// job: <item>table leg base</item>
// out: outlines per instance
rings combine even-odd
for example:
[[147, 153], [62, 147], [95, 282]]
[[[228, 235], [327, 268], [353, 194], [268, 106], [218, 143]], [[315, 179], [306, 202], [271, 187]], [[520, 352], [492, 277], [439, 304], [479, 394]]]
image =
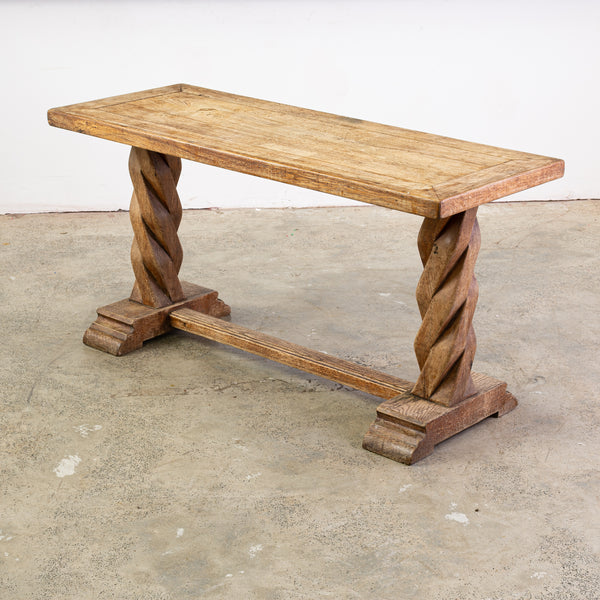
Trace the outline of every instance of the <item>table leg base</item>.
[[153, 308], [131, 300], [125, 299], [97, 309], [98, 318], [85, 332], [83, 340], [86, 345], [116, 356], [120, 356], [141, 348], [144, 342], [172, 330], [169, 313], [180, 308], [188, 308], [217, 317], [230, 315], [230, 307], [217, 297], [219, 292], [186, 282], [182, 282], [182, 287], [187, 299], [162, 308]]
[[473, 378], [477, 391], [474, 395], [451, 407], [446, 407], [406, 392], [382, 403], [377, 410], [377, 417], [370, 427], [363, 440], [363, 448], [405, 464], [413, 464], [432, 453], [436, 444], [441, 442], [490, 416], [502, 416], [517, 406], [517, 400], [506, 389], [506, 384], [488, 376], [474, 373]]

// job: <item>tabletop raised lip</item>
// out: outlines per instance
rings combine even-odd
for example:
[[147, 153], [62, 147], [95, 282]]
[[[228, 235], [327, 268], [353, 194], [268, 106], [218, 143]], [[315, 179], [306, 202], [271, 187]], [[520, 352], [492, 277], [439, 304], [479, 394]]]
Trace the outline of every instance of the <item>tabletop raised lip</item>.
[[[476, 347], [472, 320], [479, 293], [474, 268], [481, 241], [476, 213], [479, 205], [563, 176], [563, 160], [484, 145], [182, 84], [49, 109], [50, 125], [130, 145], [129, 169], [133, 185], [130, 214], [134, 235], [130, 256], [136, 280], [130, 297], [97, 309], [98, 317], [84, 334], [84, 344], [118, 356], [140, 348], [144, 342], [176, 328], [240, 348], [383, 398], [376, 417], [363, 439], [364, 448], [409, 465], [432, 453], [435, 445], [490, 416], [502, 416], [518, 404], [504, 383], [486, 375], [470, 372]], [[177, 191], [183, 158], [424, 216], [417, 242], [423, 268], [416, 295], [422, 322], [414, 343], [420, 374], [414, 383], [269, 336], [223, 320], [231, 311], [215, 291], [179, 280], [183, 251], [177, 233], [183, 212]]]

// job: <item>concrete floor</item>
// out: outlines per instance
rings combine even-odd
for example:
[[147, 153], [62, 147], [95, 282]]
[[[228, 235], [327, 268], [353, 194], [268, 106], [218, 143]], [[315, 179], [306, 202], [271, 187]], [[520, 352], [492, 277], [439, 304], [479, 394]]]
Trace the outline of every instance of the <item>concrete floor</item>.
[[[0, 599], [317, 599], [596, 599], [600, 597], [600, 421], [598, 347], [600, 336], [600, 202], [495, 204], [480, 208], [483, 245], [477, 267], [481, 295], [474, 323], [479, 343], [474, 369], [507, 381], [521, 406], [500, 420], [490, 419], [438, 446], [434, 454], [411, 468], [360, 449], [362, 437], [375, 414], [378, 399], [221, 345], [178, 332], [148, 343], [143, 350], [118, 358], [85, 347], [80, 339], [99, 306], [127, 296], [133, 279], [128, 257], [131, 234], [127, 213], [0, 216], [0, 256], [2, 344], [0, 350]], [[411, 344], [420, 322], [413, 292], [421, 270], [415, 244], [421, 218], [374, 207], [290, 210], [187, 211], [180, 230], [185, 253], [182, 278], [219, 290], [238, 323], [412, 379], [418, 374]]]

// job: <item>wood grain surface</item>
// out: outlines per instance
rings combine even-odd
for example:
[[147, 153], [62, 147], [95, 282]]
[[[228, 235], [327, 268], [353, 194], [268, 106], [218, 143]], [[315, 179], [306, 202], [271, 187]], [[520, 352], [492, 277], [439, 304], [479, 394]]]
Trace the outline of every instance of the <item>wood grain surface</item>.
[[432, 401], [424, 399], [407, 392], [384, 402], [377, 408], [377, 417], [368, 430], [363, 440], [363, 448], [405, 464], [413, 464], [431, 454], [437, 444], [491, 416], [500, 417], [517, 407], [517, 402], [513, 395], [506, 391], [506, 384], [486, 375], [473, 373], [474, 395], [449, 408]]
[[218, 292], [182, 280], [181, 285], [185, 299], [160, 308], [147, 306], [129, 298], [121, 300], [97, 309], [98, 317], [85, 332], [83, 340], [86, 345], [117, 356], [122, 356], [142, 347], [144, 342], [171, 331], [170, 313], [181, 308], [188, 308], [217, 317], [228, 316], [231, 311], [230, 307], [218, 298]]
[[182, 217], [182, 208], [176, 188], [181, 170], [181, 159], [174, 157], [138, 148], [132, 147], [130, 154], [129, 169], [134, 188], [130, 208], [130, 218], [134, 233], [134, 239], [131, 250], [131, 259], [136, 281], [130, 299], [156, 308], [168, 306], [185, 298], [178, 276], [183, 257], [183, 251], [177, 233]]
[[338, 358], [252, 330], [242, 326], [224, 321], [189, 308], [180, 308], [170, 313], [171, 326], [222, 343], [235, 347], [337, 382], [382, 398], [390, 399], [410, 389], [413, 385], [407, 381], [346, 360]]
[[182, 84], [52, 109], [47, 114], [51, 125], [182, 158], [188, 159], [431, 218], [442, 218], [562, 176], [565, 167], [562, 160], [454, 139]]
[[470, 373], [476, 348], [476, 339], [472, 321], [478, 297], [478, 285], [473, 271], [480, 246], [480, 237], [476, 207], [444, 219], [424, 219], [418, 238], [419, 251], [424, 268], [417, 287], [417, 301], [423, 321], [415, 339], [414, 347], [421, 373], [411, 393], [447, 406], [456, 404], [475, 392]]

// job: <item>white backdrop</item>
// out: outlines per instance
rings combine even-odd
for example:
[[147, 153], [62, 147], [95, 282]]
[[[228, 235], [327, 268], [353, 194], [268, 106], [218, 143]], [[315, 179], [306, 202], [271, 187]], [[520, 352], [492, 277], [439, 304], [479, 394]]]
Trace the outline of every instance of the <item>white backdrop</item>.
[[[600, 197], [598, 146], [600, 138], [600, 1], [454, 0], [396, 0], [294, 0], [148, 1], [0, 1], [0, 70], [2, 91], [0, 99], [0, 213], [75, 210], [112, 210], [128, 207], [131, 187], [127, 169], [128, 147], [47, 126], [47, 108], [179, 82], [183, 82], [479, 142], [564, 158], [567, 164], [566, 178], [516, 195], [510, 199], [562, 199]], [[179, 188], [183, 207], [298, 206], [347, 204], [351, 201], [185, 161]]]

